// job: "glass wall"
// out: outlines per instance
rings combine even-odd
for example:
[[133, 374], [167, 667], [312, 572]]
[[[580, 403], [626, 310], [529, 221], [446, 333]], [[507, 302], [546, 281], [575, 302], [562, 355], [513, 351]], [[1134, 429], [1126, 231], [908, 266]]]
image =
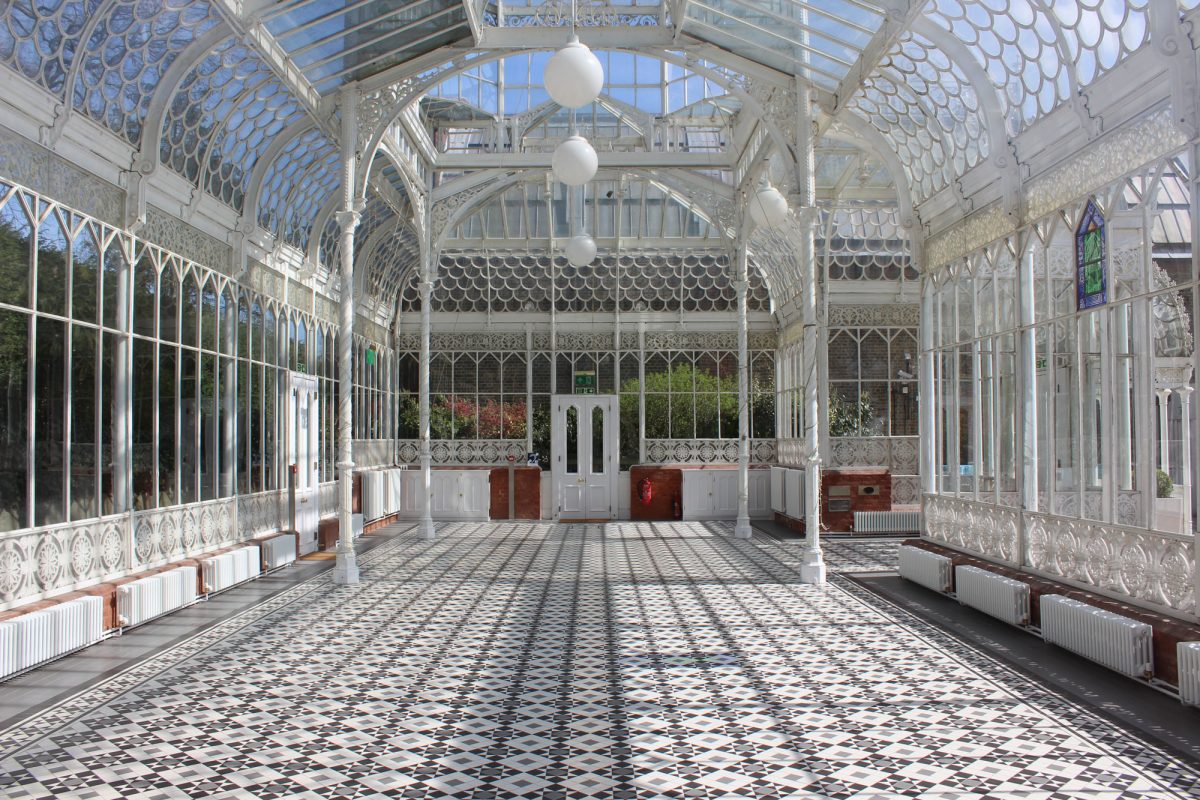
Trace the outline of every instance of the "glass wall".
[[919, 354], [916, 328], [830, 328], [828, 334], [828, 374], [829, 384], [828, 423], [830, 436], [912, 436], [918, 434], [917, 395], [917, 361]]
[[[1184, 241], [1168, 241], [1171, 230], [1181, 231], [1175, 212], [1187, 219], [1186, 167], [1179, 159], [1167, 159], [1154, 181], [1135, 176], [1103, 197], [1093, 197], [1024, 232], [949, 265], [934, 277], [931, 327], [937, 403], [936, 487], [937, 493], [1064, 516], [1179, 533], [1192, 530], [1191, 420], [1190, 403], [1193, 380], [1192, 303], [1196, 286]], [[1023, 449], [1033, 455], [1028, 496], [1021, 495]], [[1169, 190], [1176, 203], [1158, 202], [1155, 193]], [[1027, 311], [1022, 315], [1020, 292], [1027, 290]], [[1025, 396], [1031, 398], [1028, 413], [1021, 408]]]
[[[639, 462], [642, 438], [640, 419], [644, 402], [645, 439], [736, 439], [738, 435], [737, 352], [730, 350], [659, 350], [645, 353], [644, 383], [640, 352], [585, 351], [483, 352], [465, 351], [435, 352], [431, 358], [431, 437], [436, 440], [528, 439], [546, 469], [549, 465], [550, 404], [553, 394], [592, 393], [620, 395], [620, 454], [622, 469]], [[775, 429], [775, 371], [773, 351], [752, 349], [750, 407], [752, 438], [773, 438]], [[399, 438], [418, 438], [419, 427], [417, 353], [402, 353], [400, 375]]]
[[[284, 456], [287, 389], [291, 371], [317, 375], [325, 399], [336, 395], [332, 328], [247, 289], [223, 275], [11, 185], [0, 183], [0, 472], [0, 531], [94, 518], [105, 514], [169, 506], [279, 488]], [[326, 401], [321, 420], [321, 480], [333, 479], [336, 405]], [[127, 500], [118, 489], [129, 475]]]

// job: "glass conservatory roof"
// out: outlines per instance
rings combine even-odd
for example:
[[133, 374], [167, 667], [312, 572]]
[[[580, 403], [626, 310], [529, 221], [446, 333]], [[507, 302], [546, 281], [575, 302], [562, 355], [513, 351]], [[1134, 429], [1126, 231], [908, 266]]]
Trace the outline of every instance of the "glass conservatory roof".
[[[121, 169], [190, 183], [189, 214], [202, 200], [221, 206], [206, 219], [235, 219], [317, 264], [335, 247], [329, 232], [341, 181], [337, 94], [344, 87], [403, 94], [409, 117], [386, 132], [393, 167], [373, 166], [367, 197], [371, 225], [382, 231], [418, 206], [407, 198], [408, 187], [430, 185], [437, 191], [456, 176], [513, 170], [503, 158], [523, 156], [519, 169], [534, 172], [568, 127], [566, 114], [549, 102], [544, 87], [544, 66], [571, 24], [571, 0], [168, 0], [10, 0], [0, 10], [0, 60], [7, 77], [47, 96], [44, 136], [52, 142], [69, 124], [86, 124], [88, 134], [110, 137], [95, 153], [120, 152]], [[815, 177], [820, 202], [902, 202], [907, 217], [965, 202], [955, 193], [989, 183], [1002, 160], [1051, 115], [1060, 119], [1042, 130], [1067, 130], [1089, 116], [1088, 90], [1136, 71], [1120, 69], [1148, 48], [1153, 30], [1151, 0], [919, 0], [907, 8], [878, 0], [623, 0], [578, 2], [578, 29], [603, 63], [606, 79], [602, 97], [583, 113], [604, 157], [625, 155], [631, 176], [678, 176], [660, 207], [639, 194], [641, 236], [662, 239], [678, 228], [720, 238], [710, 204], [728, 201], [740, 182], [780, 146], [763, 132], [764, 98], [790, 89], [795, 75], [812, 86], [822, 113]], [[502, 217], [481, 213], [458, 221], [452, 235], [470, 243]], [[1176, 214], [1155, 230], [1163, 245], [1191, 237], [1187, 215]], [[540, 236], [544, 222], [526, 208], [520, 225], [504, 210], [505, 237], [520, 229]], [[1154, 5], [1194, 17], [1199, 0]], [[1155, 185], [1169, 207], [1174, 178], [1162, 176]], [[761, 261], [768, 284], [785, 272]]]
[[787, 0], [783, 2], [762, 2], [758, 0], [688, 0], [683, 29], [703, 40], [709, 41], [788, 73], [797, 74], [833, 91], [846, 76], [882, 24], [886, 14], [879, 5], [859, 0]]
[[344, 3], [333, 0], [286, 0], [273, 6], [261, 16], [266, 27], [317, 90], [324, 93], [422, 55], [469, 35], [465, 9], [461, 0], [418, 0], [412, 3], [393, 0], [353, 0]]

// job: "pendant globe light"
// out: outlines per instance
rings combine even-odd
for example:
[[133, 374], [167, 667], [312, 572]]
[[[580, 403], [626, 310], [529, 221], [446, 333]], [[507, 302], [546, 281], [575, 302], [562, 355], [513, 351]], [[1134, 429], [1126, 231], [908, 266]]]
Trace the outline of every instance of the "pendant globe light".
[[756, 226], [761, 227], [777, 227], [784, 224], [788, 220], [789, 212], [787, 200], [776, 188], [764, 182], [755, 193], [749, 197], [748, 202], [750, 215]]
[[570, 136], [557, 146], [552, 157], [551, 165], [554, 176], [559, 181], [571, 187], [584, 185], [595, 176], [598, 168], [598, 158], [595, 150], [585, 138], [573, 132]]
[[544, 85], [551, 99], [565, 109], [578, 109], [591, 103], [599, 96], [604, 80], [603, 66], [591, 50], [572, 33], [568, 43], [550, 58], [544, 69]]
[[597, 245], [590, 235], [580, 233], [569, 239], [565, 247], [565, 253], [568, 263], [575, 267], [582, 267], [592, 263], [597, 253]]

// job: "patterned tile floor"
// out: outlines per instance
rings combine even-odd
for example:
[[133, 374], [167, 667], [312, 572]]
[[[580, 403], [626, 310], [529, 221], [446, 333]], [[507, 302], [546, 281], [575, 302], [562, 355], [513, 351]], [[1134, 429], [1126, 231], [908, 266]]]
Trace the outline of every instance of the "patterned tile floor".
[[[732, 540], [723, 524], [454, 524], [432, 544], [404, 535], [364, 556], [361, 585], [335, 588], [325, 575], [301, 584], [0, 733], [0, 796], [7, 798], [882, 798], [1183, 798], [1200, 793], [1197, 768], [1145, 743], [834, 574], [826, 587], [802, 586], [796, 572], [800, 547], [768, 539]], [[826, 552], [832, 571], [875, 571], [894, 559], [895, 540], [830, 544]]]

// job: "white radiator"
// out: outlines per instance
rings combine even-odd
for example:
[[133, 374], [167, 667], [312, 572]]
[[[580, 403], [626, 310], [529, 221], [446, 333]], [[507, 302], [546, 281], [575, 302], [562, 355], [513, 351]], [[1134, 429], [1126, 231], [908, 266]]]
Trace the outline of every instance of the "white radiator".
[[1152, 626], [1061, 595], [1042, 595], [1040, 603], [1041, 629], [1044, 640], [1069, 650], [1130, 677], [1149, 677], [1153, 671], [1152, 639], [1153, 635]]
[[785, 515], [794, 519], [802, 519], [806, 517], [805, 498], [805, 471], [798, 469], [788, 469], [783, 479], [784, 485], [784, 499]]
[[117, 603], [118, 623], [121, 627], [137, 625], [196, 601], [197, 576], [195, 566], [186, 566], [137, 580], [118, 587]]
[[50, 608], [46, 610], [56, 617], [56, 656], [68, 653], [99, 641], [103, 634], [104, 600], [97, 596], [89, 596], [75, 599]]
[[263, 542], [261, 552], [262, 562], [268, 570], [278, 568], [295, 561], [297, 557], [295, 536], [290, 535], [284, 535], [275, 537]]
[[899, 576], [939, 592], [947, 592], [951, 589], [952, 563], [950, 558], [919, 548], [903, 545], [899, 547]]
[[86, 597], [73, 600], [45, 609], [29, 613], [0, 624], [0, 678], [25, 670], [98, 641], [103, 635], [103, 600], [98, 597]]
[[18, 671], [17, 640], [17, 629], [14, 621], [0, 622], [0, 680]]
[[973, 566], [961, 565], [955, 568], [955, 590], [959, 602], [1014, 625], [1027, 625], [1030, 618], [1030, 587], [1026, 583]]
[[871, 532], [920, 533], [920, 511], [892, 511], [854, 511], [854, 531], [859, 533]]
[[1200, 706], [1200, 642], [1178, 642], [1177, 647], [1177, 657], [1179, 692], [1181, 701], [1188, 705]]
[[203, 563], [204, 583], [206, 592], [210, 593], [222, 591], [259, 575], [261, 571], [260, 564], [260, 550], [258, 546], [247, 546], [206, 559]]
[[773, 466], [770, 467], [771, 483], [771, 511], [778, 513], [786, 513], [785, 489], [784, 488], [786, 476], [788, 469], [783, 467]]

